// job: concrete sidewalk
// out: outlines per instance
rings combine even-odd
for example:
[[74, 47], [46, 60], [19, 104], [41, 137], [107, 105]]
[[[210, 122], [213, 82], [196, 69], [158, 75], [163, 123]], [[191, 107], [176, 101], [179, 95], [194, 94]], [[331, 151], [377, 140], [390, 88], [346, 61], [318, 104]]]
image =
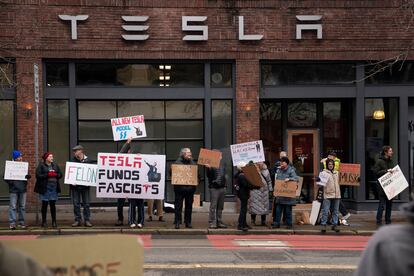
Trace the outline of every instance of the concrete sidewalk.
[[[126, 224], [120, 227], [115, 226], [117, 219], [116, 207], [96, 208], [92, 208], [91, 222], [95, 225], [91, 228], [83, 227], [71, 227], [73, 220], [72, 206], [68, 205], [59, 205], [57, 212], [57, 217], [58, 229], [51, 228], [50, 213], [48, 213], [48, 217], [49, 229], [44, 229], [40, 227], [40, 222], [36, 223], [36, 213], [26, 213], [26, 219], [27, 229], [23, 230], [10, 230], [7, 220], [8, 216], [8, 210], [5, 206], [0, 208], [0, 235], [37, 235], [80, 234], [103, 233], [166, 234], [320, 234], [320, 226], [304, 225], [294, 225], [292, 229], [287, 229], [283, 226], [279, 229], [270, 229], [271, 219], [269, 215], [267, 221], [267, 226], [255, 226], [250, 223], [250, 215], [247, 216], [247, 221], [253, 228], [246, 233], [236, 229], [238, 213], [232, 212], [223, 214], [223, 220], [228, 225], [228, 229], [208, 229], [208, 214], [204, 208], [195, 208], [193, 214], [192, 229], [186, 229], [184, 225], [181, 225], [181, 229], [174, 229], [173, 221], [174, 217], [174, 213], [164, 213], [165, 222], [159, 222], [158, 217], [154, 216], [152, 222], [145, 222], [144, 229], [132, 229]], [[371, 235], [376, 231], [377, 227], [375, 223], [375, 212], [361, 212], [357, 214], [352, 214], [348, 221], [352, 225], [348, 226], [340, 226], [340, 235]], [[404, 223], [405, 219], [402, 213], [398, 211], [394, 211], [392, 215], [393, 223]], [[127, 218], [128, 207], [124, 207], [124, 218]], [[338, 234], [328, 230], [326, 234]]]

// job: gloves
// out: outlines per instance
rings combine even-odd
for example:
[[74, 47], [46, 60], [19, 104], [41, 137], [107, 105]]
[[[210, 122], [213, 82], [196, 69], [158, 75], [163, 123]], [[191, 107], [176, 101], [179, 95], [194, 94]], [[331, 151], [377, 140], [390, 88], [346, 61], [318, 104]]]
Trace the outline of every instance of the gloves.
[[48, 173], [48, 177], [51, 178], [56, 178], [57, 177], [57, 173], [54, 171], [49, 171]]
[[29, 179], [31, 179], [31, 175], [29, 174], [28, 174], [24, 177], [28, 180]]

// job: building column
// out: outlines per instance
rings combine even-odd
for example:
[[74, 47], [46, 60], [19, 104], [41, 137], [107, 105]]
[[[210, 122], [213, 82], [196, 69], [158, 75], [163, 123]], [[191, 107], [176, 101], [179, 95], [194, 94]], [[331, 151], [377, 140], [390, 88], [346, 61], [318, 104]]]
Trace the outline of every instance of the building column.
[[[409, 158], [409, 154], [410, 148], [409, 150], [408, 131], [408, 96], [401, 96], [399, 99], [399, 115], [398, 113], [399, 119], [399, 148], [396, 150], [399, 150], [399, 165], [408, 182], [410, 178], [409, 168], [410, 168], [409, 162], [410, 162]], [[402, 201], [409, 201], [409, 188], [402, 192], [400, 197]]]
[[[37, 197], [33, 191], [35, 182], [35, 170], [43, 150], [42, 144], [43, 138], [42, 132], [43, 126], [42, 105], [43, 107], [42, 78], [42, 63], [41, 59], [35, 58], [25, 57], [16, 59], [16, 80], [17, 84], [16, 89], [16, 135], [17, 139], [16, 144], [18, 149], [22, 152], [24, 160], [29, 162], [29, 174], [33, 177], [28, 181], [27, 194], [27, 200], [26, 211], [36, 211], [35, 207], [38, 201]], [[35, 125], [36, 115], [34, 93], [34, 64], [37, 64], [39, 69], [39, 87], [40, 91], [39, 116], [39, 137], [38, 142], [39, 156], [35, 156]]]
[[236, 109], [236, 143], [241, 143], [260, 139], [260, 108], [259, 101], [260, 79], [260, 64], [259, 60], [236, 60]]

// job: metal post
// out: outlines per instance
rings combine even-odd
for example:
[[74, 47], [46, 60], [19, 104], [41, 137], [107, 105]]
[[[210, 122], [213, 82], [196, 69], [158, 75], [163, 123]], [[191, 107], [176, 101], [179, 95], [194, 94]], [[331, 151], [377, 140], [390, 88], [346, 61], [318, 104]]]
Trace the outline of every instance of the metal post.
[[[35, 156], [34, 155], [35, 162], [35, 166], [36, 168], [38, 164], [39, 148], [39, 132], [38, 134], [39, 128], [39, 68], [37, 64], [35, 62], [34, 67], [34, 90], [35, 112], [35, 125], [34, 130]], [[40, 202], [36, 201], [36, 224], [40, 223], [39, 222], [39, 203]]]

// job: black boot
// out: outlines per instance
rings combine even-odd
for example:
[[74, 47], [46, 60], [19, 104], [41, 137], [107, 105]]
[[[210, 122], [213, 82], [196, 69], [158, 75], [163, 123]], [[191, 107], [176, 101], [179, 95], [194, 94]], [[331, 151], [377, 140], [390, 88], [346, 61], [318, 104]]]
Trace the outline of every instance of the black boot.
[[48, 202], [46, 201], [42, 201], [41, 213], [42, 219], [41, 227], [43, 228], [47, 228], [48, 226], [46, 221], [47, 209]]

